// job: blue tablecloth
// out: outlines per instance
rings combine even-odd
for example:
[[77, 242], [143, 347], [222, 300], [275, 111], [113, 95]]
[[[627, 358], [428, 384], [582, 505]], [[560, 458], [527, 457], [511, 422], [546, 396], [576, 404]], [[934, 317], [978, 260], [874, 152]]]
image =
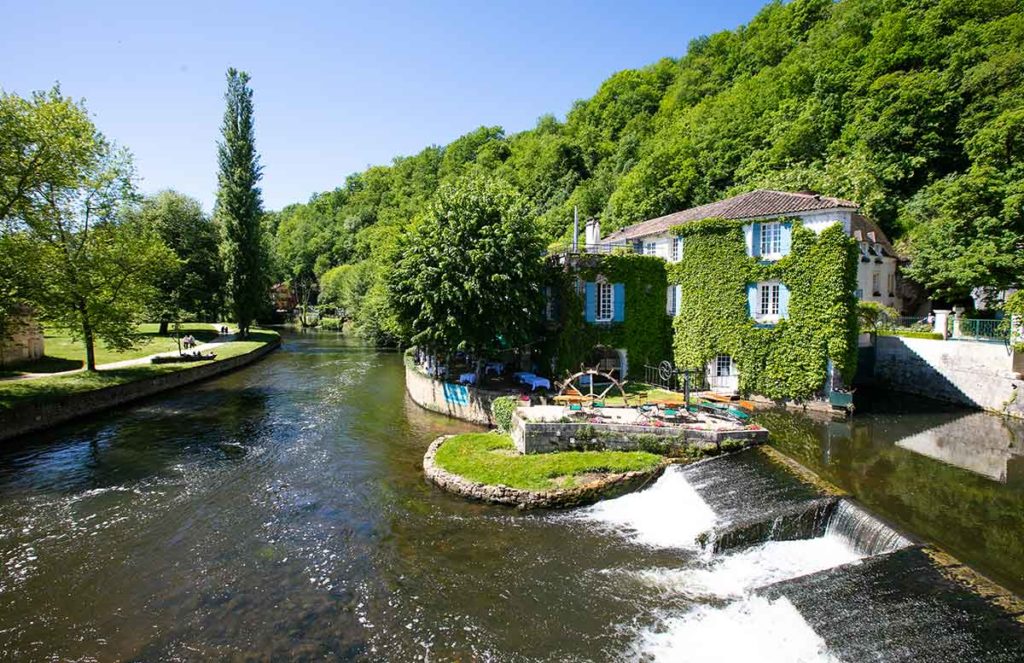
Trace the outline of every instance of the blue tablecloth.
[[476, 383], [476, 377], [475, 373], [470, 372], [460, 374], [458, 381], [461, 383], [474, 384]]
[[539, 387], [550, 389], [551, 387], [550, 381], [546, 378], [535, 376], [523, 380], [524, 383], [530, 385], [532, 391]]
[[490, 362], [486, 364], [485, 370], [485, 374], [488, 373], [493, 372], [497, 375], [502, 375], [504, 368], [504, 364], [500, 362]]

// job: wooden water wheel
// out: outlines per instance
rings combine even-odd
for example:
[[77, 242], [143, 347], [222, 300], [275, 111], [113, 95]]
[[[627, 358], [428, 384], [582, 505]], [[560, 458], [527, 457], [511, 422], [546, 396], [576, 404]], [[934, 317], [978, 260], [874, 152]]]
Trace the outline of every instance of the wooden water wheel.
[[[624, 402], [628, 403], [628, 398], [624, 388], [626, 381], [619, 381], [611, 374], [593, 368], [582, 370], [567, 376], [565, 380], [556, 383], [559, 388], [559, 394], [553, 398], [555, 402], [566, 403], [591, 403], [595, 401], [602, 401], [613, 389], [617, 389], [623, 398]], [[599, 393], [595, 393], [595, 384], [599, 379], [604, 389]]]

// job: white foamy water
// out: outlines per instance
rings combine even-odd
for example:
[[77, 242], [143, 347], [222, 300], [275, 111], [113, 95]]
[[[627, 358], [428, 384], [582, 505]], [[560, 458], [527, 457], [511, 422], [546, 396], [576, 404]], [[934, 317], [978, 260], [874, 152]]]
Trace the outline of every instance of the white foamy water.
[[619, 532], [638, 543], [654, 547], [697, 549], [696, 537], [716, 525], [716, 514], [688, 482], [678, 465], [668, 468], [655, 484], [642, 491], [603, 501], [574, 513], [575, 517], [601, 524]]
[[796, 608], [784, 596], [773, 601], [757, 596], [752, 596], [720, 608], [701, 606], [681, 616], [665, 620], [657, 630], [650, 629], [642, 633], [637, 643], [637, 652], [644, 660], [680, 662], [727, 662], [756, 661], [760, 663], [839, 662], [839, 658], [829, 651], [824, 641], [807, 623]]
[[740, 597], [759, 587], [820, 571], [840, 565], [859, 561], [863, 557], [844, 537], [829, 536], [791, 541], [770, 541], [743, 550], [718, 557], [706, 567], [687, 569], [652, 569], [639, 572], [640, 579], [664, 592], [692, 596]]

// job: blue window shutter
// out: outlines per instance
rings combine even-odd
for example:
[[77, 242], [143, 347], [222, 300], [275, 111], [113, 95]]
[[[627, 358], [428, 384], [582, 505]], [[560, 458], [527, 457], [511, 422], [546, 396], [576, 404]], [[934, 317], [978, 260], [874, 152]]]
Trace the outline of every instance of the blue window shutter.
[[780, 284], [779, 289], [779, 315], [780, 319], [788, 318], [788, 308], [790, 296], [790, 291], [784, 284]]
[[750, 256], [755, 257], [760, 256], [760, 247], [761, 223], [752, 223], [751, 228], [752, 238], [751, 251]]
[[588, 322], [594, 322], [596, 315], [596, 283], [592, 282], [587, 282], [585, 285], [585, 295], [584, 306], [585, 320]]
[[643, 242], [638, 240], [633, 243], [634, 252], [638, 254], [643, 254]]
[[790, 253], [792, 244], [792, 222], [786, 222], [781, 224], [781, 231], [780, 235], [781, 243], [781, 253], [784, 257]]
[[613, 286], [613, 305], [614, 309], [613, 314], [613, 321], [618, 322], [624, 321], [625, 303], [625, 287], [623, 283], [615, 283]]
[[758, 288], [756, 283], [747, 284], [748, 313], [750, 317], [754, 317], [757, 312], [757, 300]]

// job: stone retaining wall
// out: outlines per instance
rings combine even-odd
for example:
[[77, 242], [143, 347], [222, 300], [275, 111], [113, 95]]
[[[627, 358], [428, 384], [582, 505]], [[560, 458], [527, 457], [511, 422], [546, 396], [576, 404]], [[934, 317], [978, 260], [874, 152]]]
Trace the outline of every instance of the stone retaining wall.
[[35, 432], [81, 417], [93, 414], [163, 392], [229, 372], [252, 363], [280, 346], [279, 339], [244, 354], [191, 368], [186, 368], [126, 383], [85, 392], [74, 393], [42, 403], [18, 405], [0, 412], [0, 441]]
[[426, 409], [470, 422], [486, 425], [493, 425], [490, 408], [492, 401], [496, 398], [509, 395], [508, 393], [481, 389], [471, 386], [455, 384], [432, 378], [417, 368], [407, 354], [404, 358], [405, 370], [406, 388], [413, 401]]
[[536, 491], [475, 482], [447, 471], [436, 464], [436, 454], [443, 443], [452, 436], [446, 435], [435, 440], [429, 447], [424, 457], [423, 465], [426, 478], [442, 489], [465, 498], [524, 509], [561, 508], [590, 504], [601, 499], [613, 497], [637, 490], [657, 479], [664, 470], [666, 463], [649, 470], [607, 475], [598, 480], [573, 488]]
[[972, 406], [1000, 414], [1024, 418], [1024, 383], [1018, 370], [1014, 354], [1005, 344], [962, 340], [938, 340], [879, 335], [876, 347], [875, 376], [878, 381], [895, 390], [923, 395], [939, 400]]
[[727, 440], [734, 440], [743, 445], [751, 445], [768, 441], [768, 431], [764, 429], [747, 429], [714, 431], [620, 424], [603, 424], [556, 422], [528, 422], [517, 412], [513, 417], [511, 436], [516, 449], [521, 453], [541, 453], [574, 450], [594, 450], [601, 449], [627, 451], [643, 450], [658, 453], [675, 454], [688, 447], [710, 448], [719, 446]]

